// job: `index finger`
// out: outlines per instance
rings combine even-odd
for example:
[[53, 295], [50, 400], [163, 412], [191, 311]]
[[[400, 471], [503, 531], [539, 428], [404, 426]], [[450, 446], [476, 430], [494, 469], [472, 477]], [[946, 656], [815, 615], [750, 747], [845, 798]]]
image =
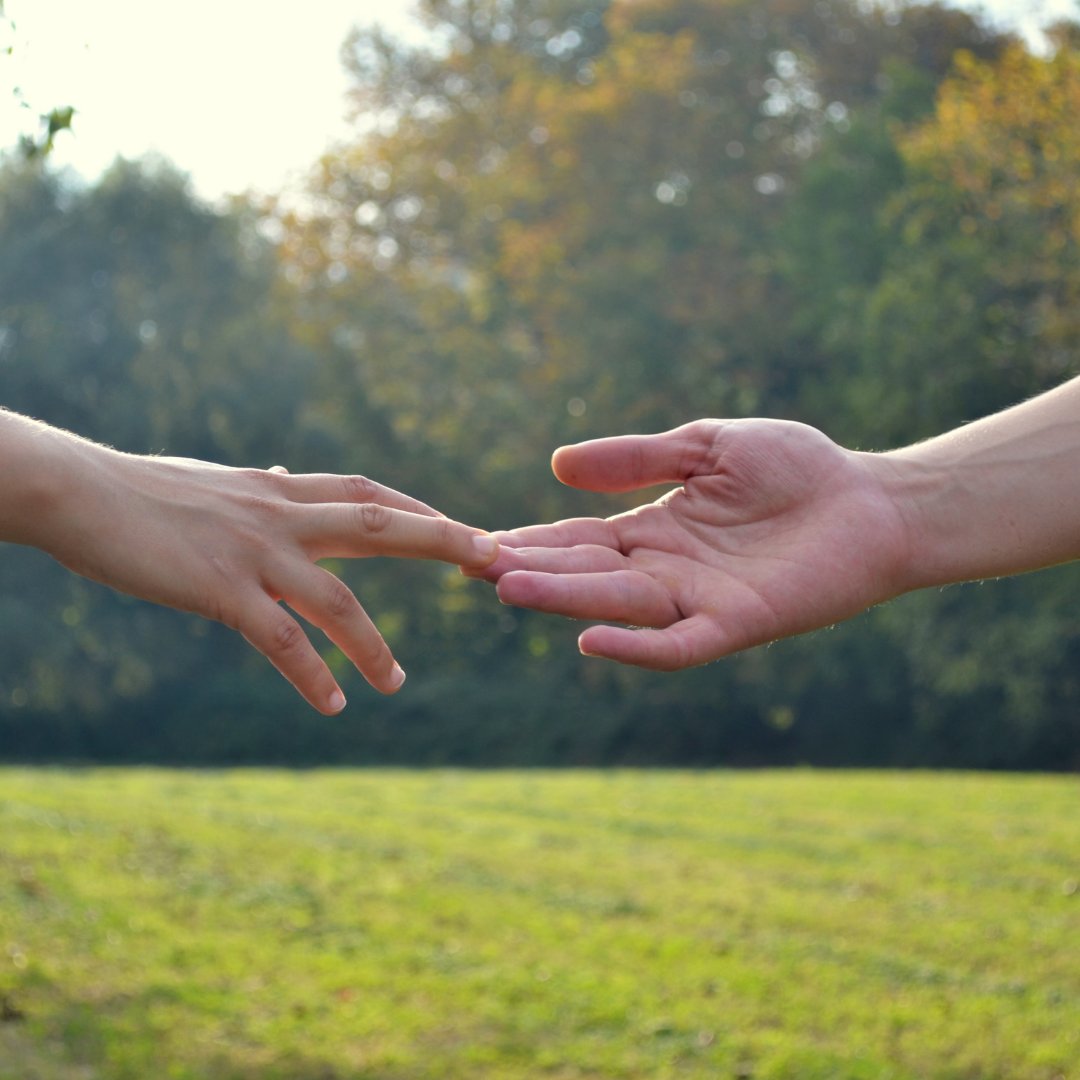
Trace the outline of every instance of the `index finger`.
[[[595, 561], [599, 560], [599, 550], [603, 549], [622, 557], [616, 528], [606, 519], [579, 518], [565, 520], [551, 524], [528, 526], [492, 534], [499, 543], [498, 557], [479, 567], [461, 566], [467, 575], [493, 582], [511, 570], [530, 568], [537, 560], [537, 551], [564, 552], [584, 547], [589, 550]], [[596, 565], [605, 569], [614, 568], [610, 560]], [[518, 555], [528, 550], [530, 556]]]
[[711, 616], [700, 613], [662, 628], [645, 628], [635, 629], [606, 625], [591, 626], [579, 636], [579, 649], [583, 655], [609, 659], [621, 663], [659, 671], [673, 671], [707, 663], [743, 646], [729, 637]]
[[619, 551], [607, 546], [582, 544], [568, 547], [541, 546], [517, 548], [501, 545], [497, 559], [486, 567], [478, 570], [463, 570], [467, 576], [495, 582], [505, 575], [515, 571], [536, 571], [552, 574], [580, 574], [620, 570], [625, 568], [628, 562], [627, 557]]
[[485, 567], [494, 560], [499, 550], [496, 539], [483, 531], [448, 518], [427, 516], [374, 503], [351, 505], [336, 503], [305, 507], [296, 534], [300, 543], [312, 558], [349, 558], [379, 555], [433, 559], [474, 568]]

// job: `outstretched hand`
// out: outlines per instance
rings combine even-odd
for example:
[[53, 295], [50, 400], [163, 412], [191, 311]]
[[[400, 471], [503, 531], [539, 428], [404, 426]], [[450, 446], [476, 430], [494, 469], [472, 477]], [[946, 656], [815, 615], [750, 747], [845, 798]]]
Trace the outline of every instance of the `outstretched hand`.
[[299, 622], [279, 601], [327, 634], [377, 690], [392, 694], [406, 678], [391, 651], [355, 596], [341, 580], [315, 563], [321, 559], [386, 555], [436, 559], [480, 569], [492, 561], [498, 545], [486, 533], [443, 517], [425, 504], [359, 476], [289, 474], [282, 468], [263, 470], [234, 469], [189, 459], [130, 456], [68, 439], [82, 458], [79, 484], [55, 511], [56, 526], [42, 524], [34, 541], [71, 570], [138, 597], [220, 621], [237, 630], [276, 667], [317, 710], [332, 715], [346, 705], [339, 686]]
[[777, 420], [699, 421], [659, 435], [633, 435], [601, 439], [561, 448], [553, 457], [554, 473], [567, 485], [599, 492], [624, 492], [664, 483], [681, 485], [655, 501], [609, 518], [580, 518], [499, 533], [500, 555], [486, 570], [465, 572], [495, 582], [502, 602], [581, 619], [627, 624], [638, 629], [607, 625], [587, 628], [578, 639], [582, 653], [653, 669], [672, 670], [704, 663], [739, 650], [834, 623], [901, 592], [907, 549], [905, 522], [884, 487], [875, 456], [844, 450], [813, 427]]

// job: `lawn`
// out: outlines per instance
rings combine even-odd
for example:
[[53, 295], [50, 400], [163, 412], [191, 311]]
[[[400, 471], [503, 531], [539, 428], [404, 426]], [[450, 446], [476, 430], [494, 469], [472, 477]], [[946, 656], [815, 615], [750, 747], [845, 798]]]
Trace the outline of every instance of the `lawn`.
[[941, 774], [786, 772], [266, 772], [80, 771], [0, 769], [0, 1080], [232, 1080], [519, 1078], [890, 1078], [1080, 1078], [1080, 782], [1075, 778]]

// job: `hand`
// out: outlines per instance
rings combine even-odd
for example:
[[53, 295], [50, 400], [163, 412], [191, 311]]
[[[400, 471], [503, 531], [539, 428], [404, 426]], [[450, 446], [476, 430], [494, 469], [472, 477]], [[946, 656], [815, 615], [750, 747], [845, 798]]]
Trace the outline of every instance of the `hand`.
[[387, 555], [436, 559], [481, 568], [492, 561], [498, 546], [487, 533], [444, 518], [425, 504], [359, 476], [290, 475], [280, 467], [268, 471], [235, 469], [187, 459], [130, 456], [70, 438], [62, 442], [65, 455], [78, 454], [79, 464], [63, 474], [78, 477], [38, 520], [32, 540], [73, 571], [138, 597], [221, 621], [237, 630], [278, 668], [314, 708], [331, 715], [346, 704], [337, 682], [297, 621], [278, 601], [282, 601], [335, 642], [377, 690], [392, 694], [405, 678], [375, 626], [347, 586], [315, 562], [320, 559]]
[[877, 456], [846, 451], [809, 426], [776, 420], [701, 421], [659, 435], [606, 438], [559, 449], [552, 460], [555, 473], [567, 485], [602, 492], [623, 492], [661, 483], [682, 484], [656, 501], [607, 519], [585, 518], [497, 533], [501, 548], [497, 561], [476, 575], [496, 582], [502, 602], [578, 618], [631, 624], [646, 630], [594, 625], [578, 639], [581, 652], [647, 668], [672, 670], [707, 662], [745, 648], [834, 623], [902, 591], [908, 552], [905, 523], [888, 490]]

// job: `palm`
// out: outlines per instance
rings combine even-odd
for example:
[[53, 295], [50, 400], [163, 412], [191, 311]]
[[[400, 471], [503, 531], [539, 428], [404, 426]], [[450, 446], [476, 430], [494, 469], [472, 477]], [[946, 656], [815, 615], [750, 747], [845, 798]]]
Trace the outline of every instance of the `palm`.
[[566, 482], [596, 490], [619, 491], [681, 478], [683, 484], [656, 501], [608, 519], [581, 519], [517, 530], [501, 535], [504, 551], [487, 576], [499, 581], [499, 596], [506, 602], [571, 616], [654, 628], [635, 631], [595, 626], [582, 636], [583, 651], [649, 667], [679, 668], [842, 619], [889, 595], [902, 528], [861, 456], [844, 451], [811, 427], [775, 421], [702, 422], [659, 436], [633, 436], [567, 447], [556, 459], [556, 468]]

